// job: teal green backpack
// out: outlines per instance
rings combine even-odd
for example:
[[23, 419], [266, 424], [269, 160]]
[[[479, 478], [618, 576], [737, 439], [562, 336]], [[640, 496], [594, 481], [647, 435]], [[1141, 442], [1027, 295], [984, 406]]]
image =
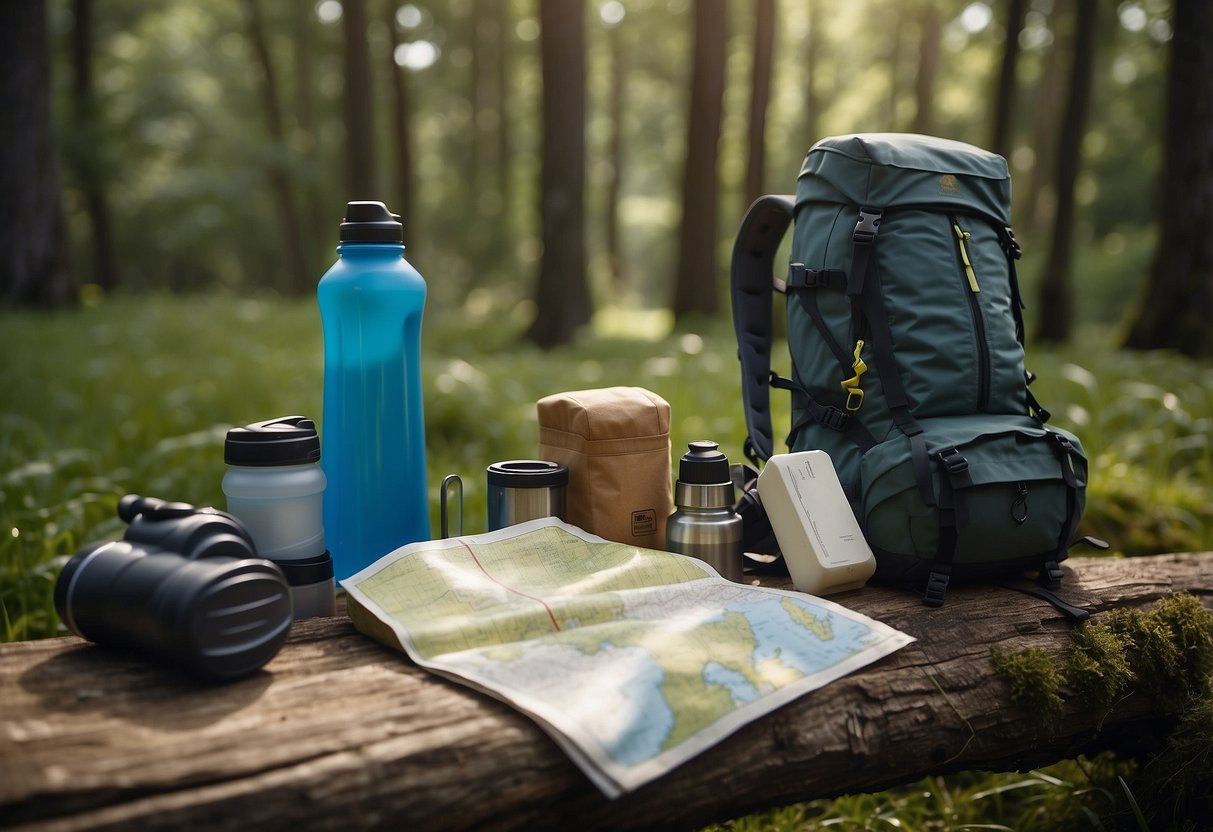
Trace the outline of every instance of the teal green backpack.
[[[822, 139], [809, 151], [801, 169], [796, 196], [764, 196], [751, 207], [742, 223], [732, 259], [733, 312], [741, 359], [748, 456], [757, 464], [773, 454], [769, 388], [789, 389], [793, 398], [789, 450], [827, 450], [878, 562], [876, 578], [919, 587], [927, 604], [941, 605], [950, 579], [999, 579], [1038, 569], [1040, 585], [1055, 590], [1084, 505], [1088, 463], [1076, 436], [1045, 424], [1049, 415], [1030, 394], [1024, 364], [1022, 302], [1014, 266], [1021, 253], [1010, 226], [1010, 179], [1004, 158], [963, 143], [915, 135], [865, 134]], [[772, 290], [786, 293], [791, 379], [771, 373]], [[791, 259], [786, 281], [771, 278], [775, 252], [794, 219]]]

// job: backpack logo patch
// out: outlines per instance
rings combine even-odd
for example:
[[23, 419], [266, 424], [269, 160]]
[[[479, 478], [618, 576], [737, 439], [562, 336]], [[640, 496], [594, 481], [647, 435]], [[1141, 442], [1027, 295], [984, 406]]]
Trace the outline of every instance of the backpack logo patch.
[[961, 190], [959, 182], [956, 176], [951, 174], [944, 174], [939, 179], [939, 183], [940, 189], [943, 193], [951, 195], [959, 195]]

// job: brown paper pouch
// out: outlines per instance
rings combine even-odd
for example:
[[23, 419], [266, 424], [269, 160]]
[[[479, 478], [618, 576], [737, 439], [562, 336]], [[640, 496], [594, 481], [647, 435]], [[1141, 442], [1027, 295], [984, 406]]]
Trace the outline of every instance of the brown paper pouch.
[[639, 387], [615, 387], [562, 393], [544, 397], [538, 401], [539, 457], [565, 464], [570, 471], [566, 499], [566, 521], [609, 540], [655, 549], [665, 549], [665, 524], [672, 511], [670, 447], [670, 406], [662, 397]]

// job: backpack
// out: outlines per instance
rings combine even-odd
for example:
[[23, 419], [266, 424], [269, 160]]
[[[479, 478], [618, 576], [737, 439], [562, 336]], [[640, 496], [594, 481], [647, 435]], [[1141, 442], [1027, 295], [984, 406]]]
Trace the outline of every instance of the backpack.
[[[800, 170], [796, 195], [762, 197], [746, 212], [732, 256], [732, 302], [741, 366], [747, 454], [756, 466], [773, 455], [770, 387], [791, 390], [792, 422], [786, 446], [792, 451], [822, 449], [829, 454], [877, 563], [876, 579], [917, 587], [930, 606], [942, 605], [950, 579], [1003, 579], [1036, 568], [1040, 587], [1055, 590], [1085, 502], [1087, 459], [1075, 435], [1046, 425], [1049, 416], [1027, 388], [1032, 378], [1024, 369], [1022, 300], [1014, 266], [1022, 253], [1010, 226], [1010, 179], [1004, 158], [963, 143], [918, 135], [862, 134], [822, 139], [810, 149]], [[787, 295], [787, 337], [792, 360], [791, 379], [770, 372], [773, 289]], [[775, 252], [794, 219], [787, 280], [771, 277]]]

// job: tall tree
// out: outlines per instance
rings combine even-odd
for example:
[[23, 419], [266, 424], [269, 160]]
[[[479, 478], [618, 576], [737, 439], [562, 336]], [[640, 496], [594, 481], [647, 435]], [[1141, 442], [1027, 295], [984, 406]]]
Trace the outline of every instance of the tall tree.
[[316, 177], [318, 129], [315, 102], [314, 36], [315, 18], [313, 13], [298, 11], [292, 14], [292, 70], [294, 89], [294, 116], [299, 141], [294, 143], [298, 148], [299, 161], [310, 174], [296, 182], [304, 228], [303, 239], [305, 264], [309, 274], [318, 275], [322, 266], [327, 267], [331, 249], [330, 242], [334, 218], [329, 214], [340, 206], [321, 205], [322, 198]]
[[1019, 35], [1021, 30], [1028, 0], [1007, 0], [1004, 27], [1004, 42], [995, 94], [995, 106], [990, 143], [990, 149], [1008, 158], [1011, 151], [1011, 119], [1015, 104], [1016, 72], [1020, 48]]
[[694, 49], [687, 140], [687, 153], [682, 186], [682, 219], [679, 241], [679, 253], [672, 306], [676, 319], [695, 312], [713, 315], [719, 311], [717, 257], [718, 147], [722, 123], [727, 35], [727, 8], [725, 0], [696, 0], [693, 7]]
[[942, 21], [934, 0], [925, 0], [921, 10], [919, 25], [920, 38], [918, 54], [919, 57], [915, 85], [915, 115], [912, 129], [914, 133], [929, 134], [933, 129], [933, 100], [935, 80], [939, 68], [942, 31]]
[[286, 288], [291, 295], [301, 295], [308, 291], [314, 278], [309, 276], [292, 182], [284, 165], [287, 147], [277, 80], [270, 52], [268, 38], [259, 0], [245, 0], [246, 28], [259, 76], [258, 86], [268, 133], [276, 148], [275, 159], [267, 170], [275, 204], [286, 274]]
[[608, 102], [608, 118], [610, 125], [610, 135], [608, 151], [609, 174], [606, 190], [604, 214], [605, 226], [604, 233], [607, 262], [612, 284], [617, 294], [623, 291], [627, 281], [624, 273], [619, 228], [619, 205], [623, 176], [624, 154], [623, 149], [624, 115], [626, 96], [626, 57], [620, 20], [606, 21], [610, 65], [610, 90]]
[[1072, 60], [1069, 88], [1058, 141], [1058, 157], [1056, 183], [1056, 203], [1048, 259], [1039, 289], [1039, 306], [1041, 310], [1037, 338], [1044, 342], [1060, 342], [1069, 338], [1073, 315], [1071, 268], [1074, 208], [1074, 190], [1080, 170], [1082, 142], [1086, 131], [1094, 56], [1094, 46], [1098, 0], [1078, 0], [1075, 9]]
[[92, 281], [107, 291], [113, 290], [119, 283], [113, 236], [113, 229], [105, 179], [105, 165], [101, 151], [100, 130], [94, 83], [94, 48], [95, 32], [92, 0], [73, 0], [73, 25], [71, 43], [73, 121], [71, 158], [91, 227], [93, 264]]
[[1022, 203], [1027, 224], [1035, 228], [1044, 228], [1052, 218], [1054, 207], [1052, 180], [1055, 173], [1057, 123], [1059, 107], [1058, 92], [1065, 87], [1065, 54], [1072, 37], [1060, 37], [1060, 30], [1068, 26], [1073, 17], [1071, 8], [1073, 0], [1056, 0], [1047, 19], [1054, 36], [1043, 55], [1041, 72], [1034, 91], [1032, 141], [1034, 162], [1028, 178], [1028, 183]]
[[0, 6], [0, 144], [0, 303], [53, 307], [75, 303], [75, 288], [68, 263], [67, 240], [56, 137], [52, 122], [50, 60], [46, 5], [44, 0], [25, 0]]
[[1175, 0], [1167, 91], [1167, 107], [1159, 241], [1149, 281], [1125, 345], [1137, 349], [1165, 348], [1200, 357], [1213, 356], [1213, 235], [1209, 231], [1213, 218], [1213, 51], [1208, 47], [1213, 38], [1213, 5], [1206, 0]]
[[346, 135], [347, 185], [349, 199], [376, 199], [378, 192], [377, 169], [375, 165], [372, 76], [369, 56], [370, 50], [367, 32], [367, 17], [365, 0], [342, 0], [342, 10], [344, 88], [343, 99]]
[[592, 311], [586, 268], [585, 227], [584, 223], [586, 76], [586, 42], [584, 26], [584, 0], [540, 0], [540, 45], [543, 87], [542, 127], [543, 145], [540, 191], [543, 253], [536, 290], [536, 316], [526, 336], [542, 348], [570, 342], [578, 328], [589, 322]]
[[821, 11], [821, 0], [806, 0], [806, 8], [808, 15], [808, 32], [805, 42], [803, 66], [804, 70], [803, 81], [804, 96], [803, 101], [803, 126], [805, 146], [804, 150], [821, 138], [818, 125], [820, 102], [816, 80], [817, 70], [823, 63], [821, 54], [825, 44], [824, 29], [824, 16]]
[[745, 202], [747, 207], [764, 193], [765, 143], [766, 116], [770, 98], [776, 11], [774, 0], [758, 0], [755, 7], [755, 17], [748, 130], [748, 150], [745, 180]]
[[411, 105], [406, 69], [396, 63], [395, 54], [401, 43], [396, 16], [397, 8], [396, 0], [388, 0], [384, 5], [386, 13], [385, 23], [390, 34], [390, 53], [389, 70], [392, 83], [392, 141], [395, 182], [393, 209], [401, 215], [407, 234], [412, 224], [417, 221], [414, 196], [415, 188], [414, 154], [411, 124]]

